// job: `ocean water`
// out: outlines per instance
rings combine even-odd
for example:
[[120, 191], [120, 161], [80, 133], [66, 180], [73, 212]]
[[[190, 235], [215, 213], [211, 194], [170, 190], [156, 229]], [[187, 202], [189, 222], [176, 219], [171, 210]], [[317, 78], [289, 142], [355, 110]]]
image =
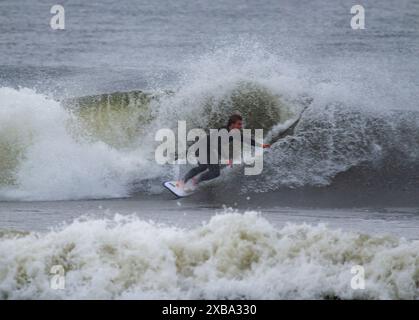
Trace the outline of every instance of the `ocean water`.
[[[328, 299], [417, 299], [419, 295], [419, 56], [419, 1], [364, 1], [366, 30], [351, 30], [351, 5], [346, 1], [133, 1], [65, 1], [65, 30], [52, 30], [49, 25], [51, 3], [43, 0], [0, 1], [0, 270], [0, 299], [71, 298], [181, 298]], [[242, 165], [222, 172], [221, 178], [203, 185], [200, 192], [189, 199], [175, 200], [162, 188], [162, 181], [179, 178], [190, 166], [160, 166], [154, 160], [155, 132], [163, 127], [176, 129], [178, 120], [186, 120], [188, 127], [212, 128], [222, 124], [230, 113], [240, 111], [248, 128], [263, 128], [268, 142], [302, 114], [296, 126], [264, 153], [264, 169], [261, 175], [244, 177]], [[52, 265], [62, 265], [66, 271], [66, 290], [52, 290], [50, 283]], [[365, 268], [365, 290], [351, 289], [351, 268], [357, 264]]]

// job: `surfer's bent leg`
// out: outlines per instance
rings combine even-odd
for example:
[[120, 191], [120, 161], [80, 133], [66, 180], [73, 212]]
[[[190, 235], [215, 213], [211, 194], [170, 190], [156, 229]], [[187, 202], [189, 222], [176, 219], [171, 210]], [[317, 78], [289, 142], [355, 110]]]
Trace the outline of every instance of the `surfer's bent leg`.
[[200, 173], [208, 169], [208, 165], [206, 164], [199, 164], [198, 166], [193, 168], [185, 175], [184, 180], [185, 185], [187, 181]]
[[220, 165], [218, 164], [212, 164], [208, 165], [208, 167], [209, 170], [201, 175], [198, 180], [199, 180], [198, 182], [209, 180], [211, 180], [218, 177], [220, 174]]

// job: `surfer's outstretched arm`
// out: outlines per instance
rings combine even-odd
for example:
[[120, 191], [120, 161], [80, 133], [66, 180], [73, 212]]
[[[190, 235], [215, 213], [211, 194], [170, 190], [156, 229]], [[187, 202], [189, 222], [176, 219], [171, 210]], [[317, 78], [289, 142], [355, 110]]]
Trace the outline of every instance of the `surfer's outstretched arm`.
[[[259, 146], [263, 148], [268, 148], [272, 145], [269, 144], [267, 144], [261, 143], [263, 144], [256, 143], [256, 141], [252, 138], [250, 142], [251, 142], [250, 145], [253, 146]], [[241, 136], [241, 140], [242, 144], [244, 143], [244, 139], [243, 134]]]

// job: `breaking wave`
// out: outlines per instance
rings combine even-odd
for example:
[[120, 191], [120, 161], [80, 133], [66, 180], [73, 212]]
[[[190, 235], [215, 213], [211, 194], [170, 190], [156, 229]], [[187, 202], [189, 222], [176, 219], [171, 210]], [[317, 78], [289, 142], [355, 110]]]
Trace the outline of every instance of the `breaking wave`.
[[[365, 175], [356, 183], [365, 184], [380, 184], [367, 180], [372, 176], [384, 174], [390, 182], [395, 175], [398, 180], [391, 181], [394, 189], [417, 188], [419, 181], [417, 164], [419, 156], [419, 112], [411, 109], [405, 110], [382, 105], [378, 109], [368, 96], [354, 98], [349, 92], [353, 92], [353, 84], [323, 82], [315, 81], [290, 62], [286, 63], [262, 48], [252, 47], [217, 51], [193, 61], [181, 76], [176, 88], [141, 91], [121, 92], [58, 100], [28, 88], [15, 89], [6, 87], [0, 88], [0, 199], [40, 200], [107, 198], [130, 196], [134, 192], [161, 192], [161, 180], [178, 178], [176, 167], [157, 165], [154, 159], [154, 133], [163, 127], [176, 129], [177, 120], [186, 120], [188, 127], [214, 128], [223, 125], [227, 116], [235, 111], [243, 114], [247, 128], [263, 128], [267, 141], [275, 140], [272, 148], [265, 153], [263, 173], [257, 177], [244, 177], [241, 167], [224, 174], [218, 183], [219, 189], [238, 188], [240, 193], [264, 193], [289, 188], [323, 187], [332, 185], [338, 176], [360, 167]], [[299, 122], [278, 140], [274, 137], [297, 117], [305, 109]], [[346, 183], [355, 189], [354, 180], [349, 178]], [[227, 183], [233, 179], [242, 183]]]
[[[315, 226], [290, 224], [278, 229], [255, 212], [238, 213], [226, 212], [212, 218], [202, 226], [186, 230], [143, 221], [135, 216], [116, 216], [112, 219], [80, 219], [60, 228], [44, 233], [0, 233], [0, 299], [130, 299], [134, 298], [151, 299], [159, 298], [178, 299], [403, 299], [419, 299], [419, 242], [400, 239], [388, 236], [373, 236], [330, 229], [324, 225]], [[54, 265], [61, 265], [65, 271], [65, 290], [53, 290], [50, 285], [53, 276], [50, 272]], [[360, 265], [365, 270], [365, 290], [354, 290], [351, 286], [352, 275], [351, 268]]]

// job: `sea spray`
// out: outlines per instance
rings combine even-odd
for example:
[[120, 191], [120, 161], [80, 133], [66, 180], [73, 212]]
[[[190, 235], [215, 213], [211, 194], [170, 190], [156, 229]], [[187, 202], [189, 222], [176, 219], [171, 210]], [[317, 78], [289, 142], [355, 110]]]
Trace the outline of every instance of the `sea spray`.
[[[285, 57], [254, 43], [243, 43], [219, 48], [189, 59], [174, 86], [170, 88], [157, 87], [146, 94], [141, 91], [109, 93], [66, 100], [61, 103], [31, 89], [0, 88], [0, 199], [33, 200], [65, 200], [126, 197], [138, 193], [162, 193], [161, 181], [179, 179], [174, 166], [159, 166], [154, 159], [155, 148], [154, 135], [161, 128], [175, 129], [178, 120], [187, 122], [188, 128], [219, 128], [232, 112], [239, 112], [245, 117], [245, 127], [252, 129], [264, 129], [265, 139], [270, 139], [304, 109], [299, 123], [287, 135], [276, 141], [264, 156], [264, 171], [256, 177], [243, 177], [242, 170], [223, 172], [221, 178], [214, 182], [217, 191], [224, 193], [234, 188], [234, 194], [277, 192], [284, 189], [328, 188], [333, 191], [335, 181], [341, 174], [349, 173], [344, 187], [349, 190], [357, 190], [363, 186], [373, 185], [371, 191], [376, 197], [380, 195], [379, 185], [399, 190], [410, 189], [407, 199], [417, 203], [419, 132], [419, 114], [410, 104], [396, 105], [397, 96], [379, 98], [374, 90], [356, 81], [350, 81], [328, 68], [324, 75], [291, 61], [293, 57]], [[381, 71], [374, 68], [374, 74], [369, 75], [371, 82], [377, 81]], [[385, 175], [384, 182], [372, 183], [370, 178]], [[363, 170], [361, 177], [356, 171], [357, 167]], [[386, 81], [380, 88], [388, 87]]]

